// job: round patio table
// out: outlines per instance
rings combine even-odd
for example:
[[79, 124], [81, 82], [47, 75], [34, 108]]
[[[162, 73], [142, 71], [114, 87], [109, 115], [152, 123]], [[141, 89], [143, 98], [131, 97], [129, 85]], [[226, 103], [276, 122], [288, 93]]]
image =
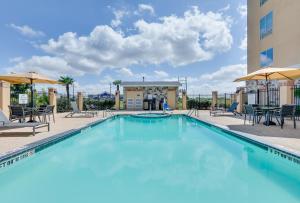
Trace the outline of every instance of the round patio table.
[[280, 109], [279, 107], [275, 107], [263, 106], [264, 107], [260, 107], [260, 108], [263, 112], [265, 115], [265, 120], [263, 124], [267, 126], [274, 125], [276, 125], [276, 123], [271, 120], [271, 112], [275, 112], [273, 111]]

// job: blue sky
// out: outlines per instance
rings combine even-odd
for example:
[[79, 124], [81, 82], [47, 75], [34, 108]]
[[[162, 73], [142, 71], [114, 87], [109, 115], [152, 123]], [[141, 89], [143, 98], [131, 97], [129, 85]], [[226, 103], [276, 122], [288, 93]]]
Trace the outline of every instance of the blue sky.
[[143, 75], [148, 80], [176, 80], [178, 76], [183, 77], [188, 77], [189, 94], [208, 93], [213, 90], [224, 92], [234, 91], [236, 84], [231, 82], [234, 78], [246, 73], [246, 14], [246, 0], [188, 0], [176, 1], [168, 0], [136, 1], [132, 0], [112, 1], [104, 1], [88, 0], [82, 1], [60, 0], [43, 1], [37, 0], [18, 1], [14, 0], [3, 0], [0, 7], [0, 53], [0, 67], [2, 73], [15, 72], [36, 71], [56, 78], [62, 75], [70, 75], [76, 79], [76, 89], [91, 93], [98, 93], [109, 89], [109, 83], [116, 79], [127, 80], [141, 80]]

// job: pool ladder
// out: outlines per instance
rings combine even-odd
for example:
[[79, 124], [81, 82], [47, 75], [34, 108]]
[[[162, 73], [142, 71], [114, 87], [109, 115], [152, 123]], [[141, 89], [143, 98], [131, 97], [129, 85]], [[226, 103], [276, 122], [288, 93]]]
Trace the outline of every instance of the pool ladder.
[[190, 109], [187, 113], [186, 115], [191, 116], [194, 114], [196, 116], [198, 116], [198, 110], [194, 108], [192, 109]]
[[104, 112], [103, 110], [103, 118], [110, 117], [114, 116], [114, 114], [112, 110], [108, 109], [107, 108]]

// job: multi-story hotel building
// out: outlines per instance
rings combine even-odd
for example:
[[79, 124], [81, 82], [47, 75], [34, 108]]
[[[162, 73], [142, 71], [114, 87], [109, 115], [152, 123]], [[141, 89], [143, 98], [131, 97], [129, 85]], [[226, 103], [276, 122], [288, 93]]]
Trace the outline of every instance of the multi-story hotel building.
[[[300, 0], [248, 0], [248, 17], [247, 21], [248, 26], [247, 30], [248, 38], [248, 50], [247, 48], [248, 62], [247, 71], [249, 73], [268, 66], [275, 67], [300, 67]], [[248, 88], [255, 86], [254, 82], [248, 84]], [[277, 86], [277, 83], [273, 84]]]

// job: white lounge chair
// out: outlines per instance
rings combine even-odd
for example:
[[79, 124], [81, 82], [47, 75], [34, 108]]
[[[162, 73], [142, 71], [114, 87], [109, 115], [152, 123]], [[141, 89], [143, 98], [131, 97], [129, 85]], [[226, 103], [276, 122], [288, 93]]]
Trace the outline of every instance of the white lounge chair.
[[21, 128], [30, 127], [33, 129], [33, 137], [35, 134], [36, 129], [43, 127], [47, 127], [49, 132], [50, 130], [50, 124], [48, 123], [35, 122], [31, 123], [22, 123], [12, 122], [6, 117], [4, 113], [0, 110], [0, 130], [11, 129]]
[[72, 101], [70, 102], [71, 106], [72, 112], [71, 112], [65, 116], [66, 118], [69, 117], [73, 117], [73, 115], [78, 114], [83, 115], [85, 117], [91, 117], [95, 116], [96, 111], [94, 114], [94, 112], [84, 111], [79, 110], [77, 103], [74, 101]]

